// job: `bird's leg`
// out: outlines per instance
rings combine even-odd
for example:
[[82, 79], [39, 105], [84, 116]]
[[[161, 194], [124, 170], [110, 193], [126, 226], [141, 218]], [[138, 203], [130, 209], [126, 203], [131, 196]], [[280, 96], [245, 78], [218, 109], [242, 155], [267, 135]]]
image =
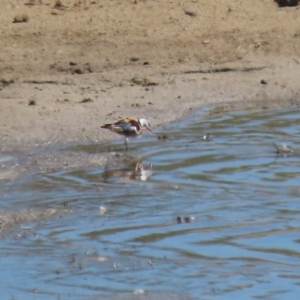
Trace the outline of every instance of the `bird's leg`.
[[125, 141], [125, 153], [127, 153], [128, 149], [128, 138], [126, 138]]

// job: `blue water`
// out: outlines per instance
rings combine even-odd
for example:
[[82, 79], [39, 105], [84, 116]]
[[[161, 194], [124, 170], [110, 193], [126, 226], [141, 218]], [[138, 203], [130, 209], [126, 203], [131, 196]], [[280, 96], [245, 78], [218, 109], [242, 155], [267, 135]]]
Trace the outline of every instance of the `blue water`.
[[[295, 149], [300, 148], [300, 108], [293, 108], [256, 112], [234, 112], [208, 119], [203, 118], [203, 113], [195, 114], [187, 120], [172, 124], [165, 128], [156, 128], [153, 134], [132, 141], [127, 156], [122, 151], [124, 141], [118, 140], [110, 145], [119, 155], [112, 152], [106, 166], [78, 167], [45, 172], [33, 169], [14, 180], [0, 182], [0, 208], [3, 214], [19, 213], [23, 215], [0, 241], [0, 283], [1, 299], [140, 299], [204, 299], [298, 299], [300, 291], [300, 156], [295, 152], [289, 155], [277, 155], [273, 143], [289, 145]], [[62, 147], [61, 151], [67, 155], [72, 152], [86, 153], [106, 151], [108, 145], [75, 145]], [[57, 210], [62, 208], [67, 210], [61, 214], [43, 214], [43, 210]], [[214, 135], [211, 141], [203, 141], [202, 137], [206, 132]], [[145, 295], [132, 295], [138, 290], [146, 291]], [[143, 171], [136, 167], [138, 163], [143, 164]], [[157, 139], [164, 134], [167, 139]]]

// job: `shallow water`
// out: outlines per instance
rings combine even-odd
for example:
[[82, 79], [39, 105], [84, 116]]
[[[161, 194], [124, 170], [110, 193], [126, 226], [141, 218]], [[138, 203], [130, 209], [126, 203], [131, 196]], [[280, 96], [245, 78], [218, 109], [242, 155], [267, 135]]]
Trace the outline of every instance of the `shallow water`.
[[[13, 181], [0, 183], [0, 207], [2, 212], [38, 210], [68, 209], [66, 213], [31, 221], [25, 218], [19, 221], [0, 242], [0, 289], [2, 299], [237, 299], [298, 299], [300, 290], [300, 168], [300, 158], [297, 153], [277, 155], [272, 142], [299, 148], [300, 118], [300, 108], [293, 108], [259, 112], [234, 112], [207, 120], [202, 118], [203, 113], [198, 113], [188, 120], [155, 130], [154, 134], [132, 141], [128, 155], [119, 157], [105, 167], [78, 168], [47, 173], [34, 170]], [[108, 145], [78, 145], [61, 150], [88, 153], [103, 151]], [[122, 150], [124, 141], [113, 142], [110, 148]], [[212, 141], [203, 141], [202, 137], [207, 132], [213, 135]], [[132, 295], [141, 291], [146, 291], [146, 295]], [[137, 163], [144, 164], [144, 169], [136, 167]]]

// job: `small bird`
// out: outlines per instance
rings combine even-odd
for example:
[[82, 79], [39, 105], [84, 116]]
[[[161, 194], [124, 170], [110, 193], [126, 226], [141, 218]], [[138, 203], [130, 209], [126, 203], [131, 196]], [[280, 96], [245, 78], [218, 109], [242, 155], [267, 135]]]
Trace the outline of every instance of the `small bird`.
[[108, 129], [118, 134], [125, 136], [125, 141], [126, 151], [127, 153], [128, 147], [128, 138], [132, 137], [136, 137], [142, 134], [143, 131], [147, 129], [147, 130], [152, 131], [150, 123], [144, 118], [138, 119], [130, 117], [126, 117], [126, 118], [121, 119], [114, 123], [101, 125], [101, 128]]

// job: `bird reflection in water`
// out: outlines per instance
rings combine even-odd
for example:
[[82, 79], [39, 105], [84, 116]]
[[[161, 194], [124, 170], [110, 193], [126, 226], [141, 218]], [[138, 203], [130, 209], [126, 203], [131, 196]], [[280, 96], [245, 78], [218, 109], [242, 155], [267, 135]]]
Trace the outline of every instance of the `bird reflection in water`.
[[111, 178], [120, 178], [124, 180], [132, 180], [147, 181], [153, 174], [152, 164], [148, 165], [150, 166], [145, 167], [142, 163], [139, 162], [135, 164], [134, 168], [133, 168], [129, 166], [125, 168], [117, 169], [109, 169], [111, 170], [106, 169], [102, 175], [102, 176], [105, 181]]

